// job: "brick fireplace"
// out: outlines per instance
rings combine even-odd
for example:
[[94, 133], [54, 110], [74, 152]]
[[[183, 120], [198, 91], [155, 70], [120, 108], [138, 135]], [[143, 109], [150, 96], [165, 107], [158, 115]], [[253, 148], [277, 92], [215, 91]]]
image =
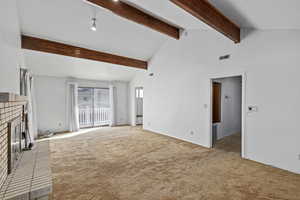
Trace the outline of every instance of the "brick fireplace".
[[9, 143], [9, 123], [17, 119], [23, 119], [23, 108], [27, 103], [26, 98], [14, 94], [8, 93], [0, 93], [0, 189], [4, 182], [7, 177], [9, 164], [8, 165]]

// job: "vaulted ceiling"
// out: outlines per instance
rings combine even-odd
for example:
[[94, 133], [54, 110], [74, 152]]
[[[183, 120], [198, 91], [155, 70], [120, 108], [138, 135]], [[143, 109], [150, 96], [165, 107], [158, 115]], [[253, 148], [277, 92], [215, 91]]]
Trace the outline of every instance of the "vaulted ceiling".
[[[37, 0], [19, 0], [18, 3], [21, 26], [22, 33], [29, 35], [77, 46], [143, 60], [149, 60], [161, 46], [165, 41], [173, 39], [163, 34], [120, 17], [106, 10], [94, 7], [81, 0], [53, 0], [49, 1]], [[300, 7], [300, 0], [290, 0], [286, 1], [278, 0], [209, 0], [212, 4], [233, 21], [242, 27], [261, 29], [300, 29], [300, 12], [296, 9]], [[28, 50], [24, 50], [26, 62], [28, 66], [35, 74], [60, 76], [58, 75], [81, 76], [78, 78], [109, 79], [115, 79], [130, 80], [134, 73], [135, 69], [125, 70], [118, 68], [110, 72], [121, 70], [117, 75], [109, 75], [107, 69], [113, 68], [114, 65], [103, 63], [97, 63], [93, 61], [86, 61], [76, 62], [81, 59], [73, 58], [66, 58], [65, 56], [49, 55], [45, 53], [35, 52]], [[123, 1], [134, 5], [168, 23], [184, 29], [212, 29], [205, 24], [168, 0], [123, 0]], [[98, 31], [94, 32], [90, 30], [91, 20], [95, 11], [97, 14], [97, 20]], [[82, 70], [79, 74], [77, 69], [80, 64], [85, 65], [84, 68], [90, 70]], [[60, 64], [56, 61], [48, 62], [52, 58], [56, 59], [60, 56]], [[66, 68], [63, 73], [53, 73], [61, 71], [62, 66]], [[75, 62], [77, 67], [71, 67]]]

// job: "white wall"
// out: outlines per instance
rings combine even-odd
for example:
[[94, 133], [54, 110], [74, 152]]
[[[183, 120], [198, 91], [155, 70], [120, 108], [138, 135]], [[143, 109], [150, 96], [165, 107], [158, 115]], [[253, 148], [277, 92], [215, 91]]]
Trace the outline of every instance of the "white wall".
[[[148, 71], [134, 79], [130, 85], [131, 89], [136, 86], [143, 86], [145, 90], [144, 101], [144, 129], [172, 136], [204, 146], [210, 147], [210, 116], [209, 112], [210, 102], [210, 78], [216, 75], [225, 75], [246, 73], [246, 105], [258, 105], [258, 112], [249, 114], [245, 117], [245, 156], [250, 159], [295, 172], [300, 173], [299, 146], [300, 137], [298, 123], [300, 108], [299, 104], [300, 100], [299, 80], [300, 68], [300, 30], [259, 31], [243, 30], [244, 38], [240, 44], [234, 44], [228, 39], [213, 31], [190, 30], [187, 36], [183, 36], [179, 41], [171, 40], [164, 45], [151, 61]], [[218, 61], [218, 56], [227, 54], [231, 54], [231, 60]], [[153, 77], [145, 76], [150, 72], [154, 73]]]
[[66, 79], [64, 78], [49, 77], [43, 76], [34, 76], [34, 82], [36, 101], [37, 113], [38, 127], [39, 131], [53, 130], [59, 132], [68, 130], [67, 118], [66, 115], [67, 111], [66, 106], [66, 96], [67, 92], [66, 85]]
[[129, 123], [128, 115], [129, 116], [128, 111], [129, 113], [128, 104], [128, 82], [114, 82], [114, 84], [113, 84], [116, 88], [117, 95], [116, 102], [116, 113], [117, 111], [116, 117], [116, 121], [117, 125], [128, 125]]
[[221, 83], [221, 122], [219, 123], [214, 123], [217, 127], [217, 139], [220, 139], [233, 134], [240, 133], [241, 133], [241, 126], [242, 122], [241, 118], [242, 110], [241, 111], [242, 105], [242, 81], [241, 77], [231, 77], [227, 78], [217, 79], [214, 81], [217, 82]]
[[0, 92], [10, 92], [19, 94], [19, 73], [20, 66], [24, 67], [24, 60], [23, 55], [21, 51], [21, 44], [19, 23], [17, 7], [16, 0], [1, 0], [0, 7]]
[[[67, 97], [66, 85], [67, 81], [76, 81], [79, 85], [79, 87], [99, 87], [108, 88], [110, 82], [100, 81], [95, 81], [74, 79], [54, 77], [40, 76], [35, 76], [35, 88], [36, 94], [37, 108], [38, 128], [40, 131], [44, 131], [51, 130], [59, 132], [68, 130], [66, 101]], [[117, 125], [121, 125], [128, 124], [128, 82], [116, 82], [118, 81], [112, 83], [116, 88], [117, 92], [116, 105]]]

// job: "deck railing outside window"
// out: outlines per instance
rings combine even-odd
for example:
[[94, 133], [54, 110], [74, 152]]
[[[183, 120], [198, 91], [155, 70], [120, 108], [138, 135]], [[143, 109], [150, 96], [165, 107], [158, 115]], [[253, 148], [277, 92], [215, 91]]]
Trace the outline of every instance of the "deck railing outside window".
[[88, 127], [99, 126], [108, 125], [110, 117], [109, 118], [110, 112], [110, 108], [96, 108], [92, 109], [86, 108], [79, 108], [79, 119], [80, 127], [83, 128]]

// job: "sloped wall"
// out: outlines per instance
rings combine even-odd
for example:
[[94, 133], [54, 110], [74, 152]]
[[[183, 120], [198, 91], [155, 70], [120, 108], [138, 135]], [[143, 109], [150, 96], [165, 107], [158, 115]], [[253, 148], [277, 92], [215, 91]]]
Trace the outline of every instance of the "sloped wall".
[[[300, 174], [299, 143], [300, 137], [298, 123], [300, 108], [299, 104], [300, 100], [299, 80], [300, 68], [300, 30], [281, 30], [265, 31], [243, 30], [243, 41], [239, 44], [235, 44], [221, 35], [213, 31], [189, 30], [188, 36], [184, 36], [178, 41], [170, 40], [159, 51], [152, 60], [148, 71], [138, 76], [132, 81], [131, 88], [137, 86], [143, 86], [145, 91], [144, 100], [144, 128], [156, 132], [178, 138], [208, 147], [210, 146], [210, 129], [209, 125], [210, 117], [209, 111], [210, 103], [210, 78], [215, 76], [245, 73], [246, 77], [246, 106], [258, 106], [258, 112], [250, 113], [245, 116], [246, 127], [245, 136], [245, 153], [246, 158], [295, 172]], [[231, 54], [231, 58], [228, 60], [218, 61], [219, 56]], [[142, 85], [135, 85], [136, 80], [140, 80], [143, 75]], [[145, 76], [145, 73], [153, 73], [154, 77]]]

